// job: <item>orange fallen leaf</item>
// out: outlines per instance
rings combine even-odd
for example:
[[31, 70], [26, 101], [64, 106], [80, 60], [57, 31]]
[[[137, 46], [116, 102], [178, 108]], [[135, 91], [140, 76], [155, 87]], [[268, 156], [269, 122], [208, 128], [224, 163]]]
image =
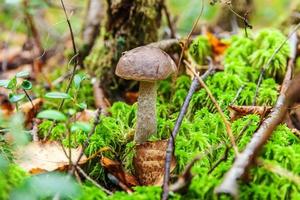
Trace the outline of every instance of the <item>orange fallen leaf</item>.
[[213, 52], [214, 52], [214, 54], [218, 55], [222, 55], [229, 46], [229, 44], [222, 41], [212, 34], [213, 33], [208, 32], [206, 33], [209, 43], [211, 44]]
[[228, 108], [230, 113], [230, 117], [232, 121], [233, 121], [246, 115], [252, 114], [256, 114], [261, 116], [262, 117], [266, 116], [271, 110], [271, 107], [267, 106], [240, 106], [230, 105]]
[[[69, 166], [69, 160], [64, 153], [62, 148], [60, 144], [56, 142], [48, 142], [44, 143], [40, 142], [33, 142], [26, 145], [18, 148], [18, 149], [15, 153], [16, 163], [27, 172], [36, 174], [37, 173], [49, 172], [54, 171], [65, 171]], [[71, 149], [71, 154], [72, 162], [75, 163], [79, 156], [81, 151], [81, 147], [75, 149]], [[87, 158], [83, 155], [79, 163], [80, 164], [84, 164]], [[68, 155], [68, 150], [66, 152]]]
[[[163, 141], [147, 142], [136, 146], [136, 153], [133, 160], [134, 170], [135, 168], [135, 174], [142, 186], [143, 185], [152, 185], [161, 186], [163, 182], [164, 169], [166, 153], [167, 144], [167, 140], [161, 140]], [[176, 164], [175, 157], [172, 158], [171, 167], [171, 173], [174, 168], [175, 168]]]
[[125, 172], [121, 164], [121, 163], [118, 162], [110, 159], [106, 157], [102, 156], [101, 161], [101, 165], [110, 173], [114, 176], [120, 181], [124, 184], [129, 187], [131, 187], [139, 185], [139, 184], [135, 177]]

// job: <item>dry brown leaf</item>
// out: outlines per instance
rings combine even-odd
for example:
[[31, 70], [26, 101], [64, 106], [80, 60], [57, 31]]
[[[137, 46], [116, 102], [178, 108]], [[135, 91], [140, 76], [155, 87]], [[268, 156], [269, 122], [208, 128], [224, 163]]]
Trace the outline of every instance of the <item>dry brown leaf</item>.
[[139, 184], [135, 177], [125, 172], [121, 164], [121, 163], [118, 162], [110, 159], [106, 157], [102, 156], [101, 161], [101, 165], [110, 173], [114, 176], [122, 183], [129, 187], [131, 187], [139, 185]]
[[19, 108], [22, 113], [24, 114], [25, 118], [25, 124], [27, 124], [32, 121], [32, 120], [35, 116], [40, 108], [42, 107], [43, 103], [43, 99], [39, 98], [32, 100], [32, 104], [31, 102], [27, 102], [21, 105], [20, 106]]
[[211, 33], [209, 32], [206, 33], [209, 43], [211, 44], [212, 48], [213, 51], [215, 55], [220, 55], [224, 54], [225, 50], [229, 47], [229, 44], [228, 44], [224, 42], [223, 42]]
[[[133, 162], [134, 167], [136, 176], [138, 179], [141, 185], [152, 185], [161, 186], [163, 182], [164, 168], [165, 164], [166, 150], [168, 141], [166, 140], [161, 140], [163, 141], [147, 142], [136, 146], [136, 153], [134, 157]], [[170, 171], [174, 170], [174, 169], [176, 165], [175, 157], [173, 155], [171, 165], [171, 169]]]
[[233, 121], [246, 115], [252, 114], [256, 114], [261, 116], [262, 117], [266, 116], [271, 110], [271, 107], [267, 106], [243, 106], [229, 105], [228, 108], [230, 113], [230, 117], [231, 121]]
[[[40, 142], [33, 142], [23, 147], [18, 148], [18, 150], [14, 153], [16, 158], [16, 163], [26, 171], [30, 173], [34, 173], [34, 174], [42, 172], [61, 171], [68, 169], [69, 165], [69, 161], [64, 153], [62, 148], [60, 144], [56, 142], [48, 142], [44, 143]], [[76, 162], [79, 156], [81, 151], [81, 147], [75, 149], [71, 149], [71, 154], [73, 164]], [[87, 159], [84, 155], [81, 159], [79, 164], [84, 164]], [[68, 155], [68, 148], [66, 152]]]
[[13, 114], [14, 109], [14, 105], [9, 102], [8, 98], [9, 97], [5, 94], [0, 93], [0, 104], [1, 112], [3, 116], [3, 117], [7, 118], [7, 117], [11, 116], [12, 112]]

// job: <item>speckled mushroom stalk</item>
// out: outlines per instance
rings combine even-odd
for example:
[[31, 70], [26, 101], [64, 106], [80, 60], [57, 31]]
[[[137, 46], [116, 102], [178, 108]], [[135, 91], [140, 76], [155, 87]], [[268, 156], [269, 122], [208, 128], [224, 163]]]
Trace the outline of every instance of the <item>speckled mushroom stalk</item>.
[[149, 136], [156, 133], [157, 126], [156, 111], [156, 99], [157, 95], [156, 86], [156, 82], [151, 82], [141, 81], [140, 84], [139, 89], [138, 106], [136, 132], [134, 140], [138, 142], [145, 141], [146, 141]]
[[146, 141], [151, 135], [156, 133], [157, 126], [156, 113], [156, 99], [157, 95], [156, 90], [156, 81], [166, 79], [168, 76], [176, 71], [176, 66], [174, 62], [167, 53], [157, 48], [148, 46], [141, 46], [143, 47], [138, 47], [129, 51], [125, 52], [118, 62], [116, 69], [116, 75], [125, 79], [132, 80], [140, 81], [138, 103], [138, 109], [137, 118], [136, 131], [134, 139], [136, 143], [140, 144]]

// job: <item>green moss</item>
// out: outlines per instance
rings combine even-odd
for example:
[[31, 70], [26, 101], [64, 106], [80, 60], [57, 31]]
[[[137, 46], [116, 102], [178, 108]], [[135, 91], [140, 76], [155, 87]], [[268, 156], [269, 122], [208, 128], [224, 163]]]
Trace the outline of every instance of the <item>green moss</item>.
[[[223, 122], [205, 91], [201, 89], [193, 95], [186, 117], [183, 121], [176, 139], [175, 152], [177, 165], [173, 175], [179, 175], [190, 160], [197, 154], [204, 153], [203, 158], [193, 167], [192, 171], [195, 176], [186, 194], [172, 196], [173, 199], [217, 199], [213, 192], [215, 187], [221, 182], [225, 172], [231, 167], [234, 159], [234, 153], [231, 149], [228, 154], [228, 159], [213, 170], [211, 174], [207, 174], [213, 165], [224, 155], [226, 144], [230, 144]], [[240, 36], [231, 37], [231, 46], [226, 50], [224, 64], [225, 68], [224, 72], [218, 72], [208, 78], [206, 83], [228, 118], [228, 106], [235, 97], [239, 88], [244, 87], [234, 104], [251, 106], [256, 89], [257, 80], [261, 69], [255, 66], [251, 59], [258, 49], [265, 49], [270, 50], [279, 44], [272, 37], [279, 38], [278, 32], [261, 32], [253, 40]], [[115, 160], [120, 160], [127, 171], [133, 171], [132, 160], [134, 153], [134, 147], [133, 136], [135, 131], [136, 115], [136, 104], [128, 105], [122, 102], [115, 102], [110, 109], [111, 116], [101, 116], [101, 121], [97, 126], [94, 134], [85, 153], [89, 156], [103, 148], [109, 147], [110, 151], [104, 151], [103, 155]], [[172, 131], [182, 104], [190, 87], [191, 81], [188, 76], [180, 76], [174, 83], [170, 79], [159, 82], [158, 87], [157, 112], [158, 122], [158, 130], [156, 135], [152, 136], [149, 140], [154, 141], [168, 138]], [[241, 182], [240, 195], [242, 199], [297, 199], [299, 191], [298, 187], [285, 178], [272, 173], [260, 167], [255, 167], [251, 170], [252, 180], [247, 184]], [[298, 154], [300, 147], [299, 139], [284, 125], [280, 125], [261, 153], [261, 157], [269, 162], [273, 162], [297, 174], [300, 174], [300, 158]], [[161, 189], [157, 187], [136, 187], [134, 193], [130, 195], [123, 192], [117, 192], [109, 197], [94, 187], [86, 184], [82, 187], [83, 191], [82, 199], [159, 199]], [[282, 71], [278, 71], [276, 67], [272, 69], [272, 73], [264, 75], [258, 96], [258, 105], [274, 105], [278, 95], [278, 82], [277, 78]], [[239, 150], [243, 150], [260, 123], [260, 117], [256, 115], [249, 115], [232, 122], [232, 129], [235, 136], [239, 136], [242, 129], [247, 125], [249, 125], [237, 142]], [[102, 183], [107, 181], [104, 170], [97, 160], [91, 162], [87, 168], [90, 175], [98, 181]], [[204, 59], [204, 54], [210, 51], [206, 45], [200, 47], [194, 44], [194, 59], [198, 62]], [[76, 146], [82, 143], [87, 137], [87, 133], [81, 131], [73, 134], [77, 136], [72, 137], [72, 145]], [[63, 134], [64, 128], [59, 125], [53, 131], [53, 136]], [[39, 126], [43, 135], [51, 123], [46, 121]], [[92, 86], [89, 83], [83, 87], [89, 92], [83, 92], [82, 100], [86, 96], [92, 96], [88, 88]], [[287, 51], [285, 47], [282, 54], [287, 59]], [[66, 109], [72, 105], [67, 103]]]
[[10, 194], [13, 190], [15, 188], [19, 186], [24, 181], [27, 176], [28, 178], [28, 174], [21, 169], [21, 168], [14, 164], [10, 164], [4, 168], [1, 168], [0, 171], [0, 199], [9, 199]]
[[197, 36], [199, 37], [195, 38], [189, 48], [189, 52], [192, 57], [196, 62], [200, 64], [204, 64], [206, 62], [206, 58], [211, 55], [211, 47], [207, 38], [208, 37], [202, 36]]

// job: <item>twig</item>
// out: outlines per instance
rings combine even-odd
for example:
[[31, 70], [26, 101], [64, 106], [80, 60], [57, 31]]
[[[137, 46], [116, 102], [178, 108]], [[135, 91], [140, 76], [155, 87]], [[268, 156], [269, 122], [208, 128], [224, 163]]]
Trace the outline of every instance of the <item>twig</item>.
[[245, 86], [246, 85], [242, 85], [238, 90], [234, 98], [229, 105], [233, 105], [237, 100], [239, 97]]
[[207, 174], [211, 174], [219, 165], [220, 164], [224, 161], [226, 161], [228, 157], [229, 149], [230, 151], [230, 146], [226, 146], [223, 156], [215, 163], [214, 164], [210, 169]]
[[168, 25], [170, 30], [171, 38], [176, 38], [176, 34], [172, 23], [171, 21], [170, 14], [166, 5], [164, 1], [163, 6], [163, 10], [164, 10]]
[[180, 67], [184, 52], [187, 47], [188, 42], [197, 25], [203, 13], [204, 7], [204, 0], [202, 0], [202, 1], [201, 5], [202, 4], [200, 12], [191, 30], [188, 35], [188, 36], [183, 45], [182, 50], [180, 54], [179, 60], [177, 65], [177, 69], [181, 68]]
[[[256, 89], [255, 94], [254, 96], [252, 105], [256, 105], [256, 100], [258, 95], [258, 91], [262, 81], [263, 77], [264, 74], [267, 69], [270, 65], [272, 60], [273, 60], [276, 55], [285, 44], [292, 36], [297, 39], [297, 36], [295, 36], [296, 31], [300, 28], [300, 23], [298, 23], [290, 33], [286, 39], [277, 47], [271, 56], [268, 60], [266, 64], [262, 67], [259, 78], [258, 80]], [[296, 47], [292, 47], [292, 51], [291, 54], [294, 58], [295, 56], [294, 52], [293, 52]]]
[[[169, 183], [170, 173], [171, 161], [174, 149], [174, 144], [175, 138], [180, 128], [183, 119], [187, 111], [189, 104], [194, 93], [199, 87], [199, 83], [195, 77], [192, 82], [189, 90], [184, 102], [182, 106], [179, 114], [172, 132], [168, 142], [168, 146], [166, 152], [165, 167], [163, 185], [162, 199], [166, 200], [167, 198], [168, 200], [169, 190]], [[205, 74], [201, 75], [203, 80], [207, 78], [210, 74], [214, 73], [214, 69], [212, 66], [211, 68], [207, 70]]]
[[[258, 154], [272, 134], [275, 129], [279, 123], [281, 123], [288, 109], [289, 105], [293, 102], [296, 95], [299, 89], [290, 91], [290, 86], [296, 84], [291, 84], [292, 73], [294, 65], [292, 64], [295, 62], [289, 62], [288, 69], [283, 82], [285, 85], [281, 89], [280, 95], [277, 100], [276, 104], [273, 110], [269, 115], [269, 117], [265, 119], [259, 128], [254, 134], [251, 140], [247, 145], [244, 150], [237, 158], [234, 162], [230, 170], [226, 173], [223, 181], [220, 185], [215, 191], [217, 193], [226, 193], [236, 197], [238, 196], [238, 185], [237, 181], [242, 178], [246, 175], [249, 169], [254, 162]], [[291, 60], [295, 61], [294, 60], [295, 56], [291, 54]], [[297, 45], [296, 41], [293, 45]]]
[[97, 187], [106, 193], [110, 195], [114, 194], [113, 193], [105, 188], [99, 184], [84, 172], [84, 170], [78, 166], [76, 166], [76, 169], [88, 180]]
[[53, 81], [51, 85], [54, 86], [58, 85], [59, 84], [64, 81], [64, 80], [68, 78], [72, 75], [72, 71], [68, 71], [68, 72], [59, 77]]
[[239, 152], [238, 153], [238, 149], [236, 145], [235, 139], [233, 135], [230, 123], [227, 119], [221, 108], [216, 100], [209, 89], [200, 77], [194, 70], [187, 61], [184, 61], [184, 62], [189, 69], [195, 76], [198, 80], [201, 86], [202, 87], [204, 88], [208, 95], [211, 100], [215, 106], [219, 113], [225, 125], [227, 133], [231, 142], [231, 143], [236, 155], [238, 156]]
[[27, 98], [30, 102], [32, 106], [32, 108], [34, 112], [34, 115], [36, 113], [34, 104], [33, 104], [32, 100], [29, 95], [25, 89], [23, 89], [23, 91], [25, 94]]
[[[69, 80], [69, 82], [65, 91], [65, 93], [68, 93], [71, 87], [71, 85], [73, 81], [77, 68], [78, 62], [78, 55], [75, 42], [74, 36], [71, 24], [69, 18], [67, 14], [63, 0], [61, 0], [61, 4], [64, 11], [64, 12], [69, 29], [71, 37], [73, 49], [73, 54], [74, 54], [71, 60], [74, 58], [74, 64], [71, 76]], [[56, 121], [54, 121], [54, 122], [51, 127], [50, 127], [46, 136], [44, 139], [44, 141], [48, 138], [51, 133], [52, 130], [56, 124]], [[62, 100], [59, 106], [58, 110], [60, 111], [64, 105], [65, 99], [62, 99]]]
[[110, 173], [108, 173], [107, 176], [112, 183], [119, 186], [125, 191], [129, 194], [133, 193], [133, 191], [125, 184], [117, 178], [117, 177]]
[[248, 13], [247, 14], [246, 12], [244, 17], [239, 14], [234, 10], [232, 6], [231, 1], [229, 2], [231, 3], [225, 3], [225, 5], [227, 5], [229, 9], [235, 16], [239, 18], [243, 21], [245, 25], [245, 29], [246, 35], [247, 37], [247, 28], [252, 29], [253, 27], [248, 21], [246, 17], [247, 17]]

